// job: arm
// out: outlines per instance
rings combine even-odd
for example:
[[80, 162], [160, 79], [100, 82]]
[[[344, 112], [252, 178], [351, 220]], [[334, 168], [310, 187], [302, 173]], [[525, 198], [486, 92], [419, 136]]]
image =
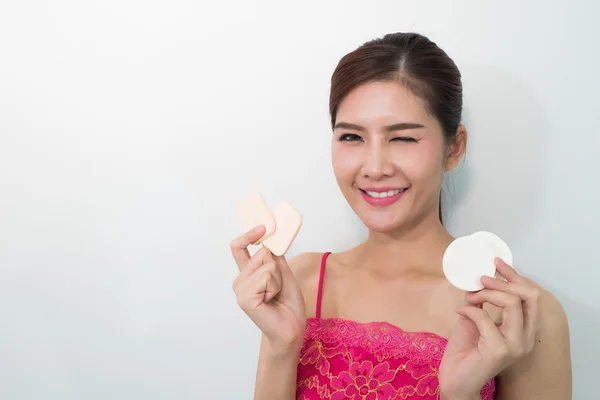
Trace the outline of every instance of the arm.
[[[261, 341], [255, 388], [254, 400], [296, 400], [297, 368], [303, 341], [301, 340], [286, 348], [273, 348], [270, 344], [268, 339], [263, 333]], [[287, 262], [304, 297], [306, 310], [313, 310], [314, 302], [316, 295], [316, 288], [318, 281], [319, 253], [302, 253]]]
[[560, 303], [548, 292], [540, 288], [540, 303], [539, 326], [535, 346], [530, 354], [509, 367], [498, 376], [497, 400], [534, 400], [538, 399], [551, 400], [572, 400], [572, 379], [570, 345], [569, 328], [566, 315]]
[[254, 400], [270, 400], [274, 399], [289, 400], [296, 400], [297, 365], [301, 348], [293, 348], [282, 350], [277, 350], [270, 347], [268, 340], [262, 335], [254, 396]]

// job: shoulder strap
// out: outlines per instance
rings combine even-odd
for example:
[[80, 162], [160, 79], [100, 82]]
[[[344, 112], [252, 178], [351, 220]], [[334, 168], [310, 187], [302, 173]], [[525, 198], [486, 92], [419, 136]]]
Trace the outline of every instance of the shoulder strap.
[[325, 252], [321, 258], [320, 271], [318, 287], [317, 299], [316, 304], [316, 318], [321, 318], [321, 309], [322, 297], [324, 277], [325, 274], [326, 260], [328, 256], [332, 252]]

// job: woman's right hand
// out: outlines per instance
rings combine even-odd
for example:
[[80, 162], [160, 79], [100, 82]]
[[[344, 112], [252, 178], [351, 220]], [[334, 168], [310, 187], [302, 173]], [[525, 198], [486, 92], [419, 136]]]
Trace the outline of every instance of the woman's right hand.
[[263, 236], [266, 228], [261, 225], [233, 240], [230, 245], [232, 253], [240, 272], [233, 284], [233, 289], [236, 295], [238, 304], [263, 333], [268, 340], [270, 347], [275, 350], [299, 350], [303, 341], [306, 324], [306, 316], [304, 299], [294, 276], [284, 256], [275, 256], [264, 246], [251, 258], [247, 247]]

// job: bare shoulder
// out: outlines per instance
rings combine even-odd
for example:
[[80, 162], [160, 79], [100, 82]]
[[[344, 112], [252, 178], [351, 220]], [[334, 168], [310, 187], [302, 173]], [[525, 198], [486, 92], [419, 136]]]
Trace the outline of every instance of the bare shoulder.
[[299, 282], [311, 277], [313, 275], [318, 274], [321, 260], [323, 253], [313, 252], [305, 252], [299, 254], [288, 260], [288, 263], [295, 277]]
[[[567, 315], [562, 305], [555, 295], [529, 278], [524, 278], [528, 286], [533, 289], [537, 296], [538, 308], [538, 322], [534, 348], [530, 354], [509, 367], [500, 375], [499, 384], [500, 399], [540, 398], [553, 399], [570, 399], [572, 388], [572, 374], [569, 325]], [[548, 382], [553, 382], [549, 386]]]
[[320, 265], [323, 253], [315, 252], [305, 252], [299, 254], [288, 260], [288, 263], [304, 297], [306, 307], [307, 317], [313, 317], [315, 313], [319, 279]]
[[538, 332], [547, 335], [558, 330], [568, 331], [568, 319], [565, 311], [559, 300], [549, 291], [531, 279], [524, 277], [523, 278], [528, 284], [536, 290], [538, 296], [539, 312], [539, 319]]
[[[555, 355], [560, 355], [565, 356], [570, 355], [569, 346], [570, 346], [568, 318], [564, 308], [555, 295], [532, 280], [525, 277], [526, 282], [537, 290], [539, 309], [536, 347], [534, 348], [533, 352], [544, 353], [544, 356], [537, 355], [539, 360], [541, 356], [548, 361], [552, 353], [548, 353], [548, 348], [552, 347]], [[563, 359], [562, 362], [570, 364], [570, 360]]]

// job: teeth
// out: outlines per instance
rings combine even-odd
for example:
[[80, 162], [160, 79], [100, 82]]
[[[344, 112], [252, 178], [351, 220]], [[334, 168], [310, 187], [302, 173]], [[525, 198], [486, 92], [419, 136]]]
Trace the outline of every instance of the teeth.
[[377, 198], [384, 198], [395, 195], [399, 193], [404, 190], [389, 190], [391, 191], [383, 192], [378, 192], [366, 191], [367, 194], [372, 197]]

